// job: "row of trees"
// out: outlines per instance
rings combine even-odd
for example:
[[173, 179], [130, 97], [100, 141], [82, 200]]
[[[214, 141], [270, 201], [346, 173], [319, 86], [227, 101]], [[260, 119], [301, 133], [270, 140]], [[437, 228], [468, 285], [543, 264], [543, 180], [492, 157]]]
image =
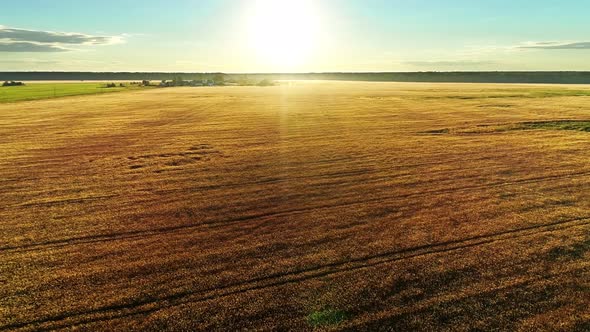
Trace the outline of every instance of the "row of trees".
[[[148, 80], [142, 80], [141, 82], [133, 81], [129, 83], [130, 85], [135, 86], [151, 86], [151, 82]], [[115, 83], [108, 83], [104, 86], [107, 88], [113, 88], [117, 87], [117, 84]], [[119, 83], [118, 86], [120, 87], [124, 87], [127, 86], [123, 83]]]
[[171, 81], [166, 80], [162, 80], [159, 85], [167, 87], [180, 86], [221, 86], [230, 85], [253, 86], [271, 86], [275, 85], [274, 81], [269, 79], [265, 78], [261, 80], [253, 80], [248, 78], [247, 76], [239, 80], [231, 79], [227, 80], [223, 74], [217, 74], [212, 79], [194, 80], [184, 80], [181, 76], [177, 76]]
[[12, 81], [5, 81], [2, 85], [3, 87], [12, 86], [23, 86], [26, 85], [22, 82]]
[[222, 86], [226, 85], [225, 78], [223, 74], [218, 74], [209, 79], [203, 79], [199, 80], [195, 79], [191, 80], [185, 80], [180, 76], [176, 76], [170, 81], [166, 80], [162, 80], [159, 85], [167, 87], [180, 86]]
[[[223, 74], [217, 74], [212, 79], [194, 80], [187, 81], [180, 76], [176, 76], [172, 81], [162, 80], [159, 85], [164, 87], [183, 86], [222, 86], [226, 85], [226, 82], [225, 78]], [[269, 86], [274, 85], [274, 82], [268, 79], [263, 79], [257, 83], [248, 79], [247, 78], [237, 81], [233, 80], [228, 82], [229, 84], [238, 85], [246, 85]], [[1, 86], [24, 86], [24, 82], [10, 81], [5, 81]], [[140, 82], [131, 82], [130, 85], [151, 86], [151, 82], [148, 80], [143, 80]], [[113, 82], [114, 83], [108, 83], [104, 86], [107, 88], [124, 87], [124, 83], [117, 84]]]
[[240, 74], [204, 73], [187, 73], [125, 72], [116, 73], [106, 72], [0, 72], [0, 80], [40, 81], [47, 80], [51, 81], [72, 80], [113, 81], [150, 80], [155, 81], [170, 80], [177, 76], [181, 76], [185, 79], [198, 81], [209, 80], [215, 80], [215, 76], [223, 76], [225, 82], [235, 81], [237, 85], [242, 80], [250, 80], [256, 83], [264, 79], [273, 80], [337, 80], [411, 82], [432, 82], [511, 83], [549, 83], [590, 84], [590, 71], [585, 72], [411, 72], [359, 73], [308, 73]]

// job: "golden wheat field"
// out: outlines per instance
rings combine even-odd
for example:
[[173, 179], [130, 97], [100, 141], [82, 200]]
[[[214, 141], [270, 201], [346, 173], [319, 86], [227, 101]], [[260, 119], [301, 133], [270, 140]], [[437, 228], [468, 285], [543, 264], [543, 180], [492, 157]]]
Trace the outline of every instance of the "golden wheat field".
[[0, 104], [0, 330], [80, 329], [93, 331], [142, 330], [250, 330], [437, 331], [441, 330], [588, 331], [590, 322], [590, 87], [579, 86], [312, 82], [291, 82], [272, 87], [169, 88]]

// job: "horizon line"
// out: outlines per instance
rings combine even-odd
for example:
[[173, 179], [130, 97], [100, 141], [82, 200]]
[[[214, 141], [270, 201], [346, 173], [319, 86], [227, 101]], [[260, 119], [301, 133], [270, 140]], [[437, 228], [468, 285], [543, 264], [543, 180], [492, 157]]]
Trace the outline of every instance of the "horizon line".
[[480, 71], [345, 71], [307, 72], [237, 72], [209, 71], [198, 72], [182, 71], [29, 71], [15, 70], [13, 71], [0, 71], [0, 73], [98, 73], [111, 73], [116, 74], [120, 73], [129, 74], [139, 73], [158, 74], [214, 74], [237, 75], [295, 75], [318, 74], [398, 74], [443, 73], [590, 73], [590, 70], [512, 70]]

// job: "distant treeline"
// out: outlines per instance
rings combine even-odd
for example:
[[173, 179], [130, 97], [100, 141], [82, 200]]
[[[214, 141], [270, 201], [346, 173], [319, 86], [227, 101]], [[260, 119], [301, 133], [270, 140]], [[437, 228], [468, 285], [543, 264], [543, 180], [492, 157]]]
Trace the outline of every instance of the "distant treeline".
[[258, 81], [266, 79], [271, 80], [335, 80], [358, 81], [403, 82], [429, 82], [484, 83], [550, 83], [573, 84], [590, 84], [590, 72], [394, 72], [372, 73], [330, 73], [266, 74], [233, 74], [211, 73], [173, 73], [151, 72], [0, 72], [0, 81], [78, 81], [89, 80], [106, 81], [129, 80], [172, 80], [179, 76], [186, 80], [210, 80], [217, 76], [222, 75], [226, 81], [236, 81], [249, 80]]

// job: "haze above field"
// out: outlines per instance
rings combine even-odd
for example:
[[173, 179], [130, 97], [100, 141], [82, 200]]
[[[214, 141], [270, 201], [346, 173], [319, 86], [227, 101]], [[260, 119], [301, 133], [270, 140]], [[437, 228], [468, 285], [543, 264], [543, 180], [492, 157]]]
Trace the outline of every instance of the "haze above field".
[[569, 70], [574, 71], [590, 70], [590, 64], [587, 60], [590, 50], [590, 23], [586, 17], [590, 5], [582, 0], [550, 1], [481, 1], [453, 0], [444, 2], [429, 0], [406, 1], [376, 0], [315, 1], [307, 0], [241, 0], [165, 1], [147, 0], [142, 2], [105, 0], [98, 2], [23, 0], [3, 3], [0, 13], [0, 68], [4, 71], [105, 71], [256, 72], [423, 71]]

